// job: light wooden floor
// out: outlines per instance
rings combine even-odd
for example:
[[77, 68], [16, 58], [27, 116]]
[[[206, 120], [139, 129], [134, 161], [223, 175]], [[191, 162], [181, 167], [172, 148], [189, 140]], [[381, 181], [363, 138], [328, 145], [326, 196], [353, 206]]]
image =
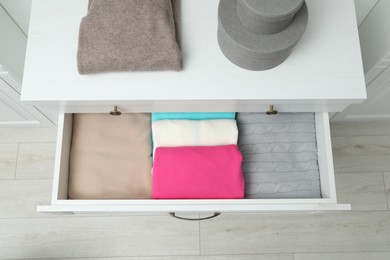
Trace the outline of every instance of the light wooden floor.
[[357, 260], [364, 259], [375, 260], [390, 259], [390, 123], [343, 124], [332, 125], [332, 132], [338, 196], [341, 203], [352, 203], [352, 211], [320, 214], [224, 214], [216, 219], [200, 222], [188, 222], [176, 220], [165, 215], [157, 216], [85, 216], [44, 215], [35, 212], [35, 205], [49, 203], [55, 146], [55, 129], [0, 129], [0, 259], [139, 259], [147, 260], [151, 259], [230, 260], [250, 259], [259, 260]]

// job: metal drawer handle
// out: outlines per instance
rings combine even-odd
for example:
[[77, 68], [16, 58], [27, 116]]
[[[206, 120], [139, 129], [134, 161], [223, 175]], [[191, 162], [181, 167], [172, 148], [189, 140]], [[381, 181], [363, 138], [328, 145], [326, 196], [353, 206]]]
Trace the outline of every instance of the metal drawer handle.
[[198, 221], [210, 219], [214, 218], [220, 215], [222, 214], [220, 212], [216, 212], [212, 215], [207, 217], [201, 218], [186, 218], [177, 216], [175, 212], [170, 212], [169, 214], [170, 216], [181, 220], [194, 221]]

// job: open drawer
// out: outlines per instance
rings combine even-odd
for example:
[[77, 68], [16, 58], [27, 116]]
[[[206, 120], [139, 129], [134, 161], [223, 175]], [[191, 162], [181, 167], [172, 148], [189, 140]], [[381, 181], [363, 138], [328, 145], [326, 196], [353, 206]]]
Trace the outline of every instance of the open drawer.
[[322, 198], [314, 199], [268, 199], [210, 200], [68, 200], [68, 186], [69, 158], [72, 135], [72, 129], [73, 119], [72, 114], [60, 114], [58, 125], [58, 134], [55, 167], [51, 205], [43, 206], [38, 206], [38, 211], [43, 212], [58, 212], [71, 213], [75, 212], [98, 213], [156, 213], [179, 212], [194, 213], [217, 212], [280, 212], [305, 211], [350, 210], [350, 205], [343, 205], [337, 204], [330, 133], [328, 113], [316, 113], [315, 115], [318, 157]]

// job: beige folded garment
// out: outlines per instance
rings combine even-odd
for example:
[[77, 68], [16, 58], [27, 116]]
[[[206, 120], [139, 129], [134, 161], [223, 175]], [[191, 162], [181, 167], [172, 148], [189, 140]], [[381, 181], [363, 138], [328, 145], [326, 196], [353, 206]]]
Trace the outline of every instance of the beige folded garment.
[[83, 18], [80, 25], [78, 53], [77, 56], [79, 74], [86, 74], [119, 71], [155, 71], [174, 70], [176, 71], [181, 69], [181, 54], [177, 39], [177, 31], [179, 4], [179, 0], [90, 0], [88, 12], [87, 16]]
[[69, 199], [142, 199], [151, 198], [151, 169], [152, 165], [151, 152], [151, 131], [150, 114], [145, 114], [137, 113], [135, 114], [123, 114], [118, 117], [114, 117], [107, 114], [75, 114], [73, 121], [73, 129], [72, 144], [70, 154], [70, 166], [68, 192]]

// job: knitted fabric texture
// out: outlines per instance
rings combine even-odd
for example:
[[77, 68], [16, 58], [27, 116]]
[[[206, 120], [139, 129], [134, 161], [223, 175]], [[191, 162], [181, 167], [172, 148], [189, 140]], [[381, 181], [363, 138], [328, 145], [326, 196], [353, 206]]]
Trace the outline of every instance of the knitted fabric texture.
[[275, 116], [268, 116], [263, 113], [237, 113], [237, 123], [239, 131], [238, 143], [243, 156], [243, 169], [245, 180], [245, 197], [250, 199], [285, 198], [321, 198], [320, 178], [318, 162], [315, 122], [315, 117], [313, 113], [289, 113], [279, 114]]
[[89, 0], [88, 14], [82, 20], [80, 26], [78, 52], [77, 57], [79, 74], [88, 74], [106, 72], [129, 71], [159, 71], [172, 70], [177, 71], [181, 69], [181, 53], [178, 42], [177, 33], [177, 29], [179, 13], [179, 0]]

